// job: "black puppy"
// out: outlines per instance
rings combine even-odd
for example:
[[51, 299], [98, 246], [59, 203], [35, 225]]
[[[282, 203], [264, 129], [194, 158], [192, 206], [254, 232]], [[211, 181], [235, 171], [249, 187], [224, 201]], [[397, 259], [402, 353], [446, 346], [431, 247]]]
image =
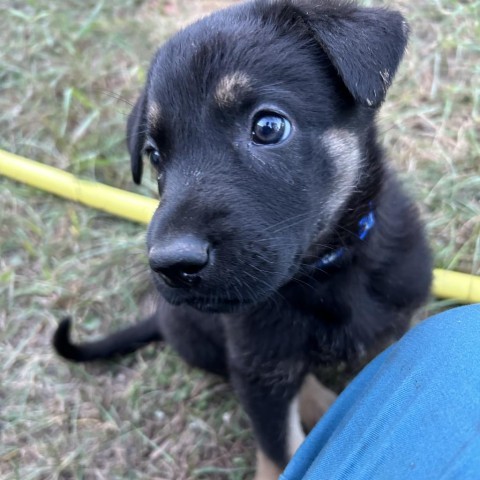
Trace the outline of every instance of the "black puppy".
[[401, 14], [383, 9], [362, 8], [344, 0], [260, 0], [219, 11], [178, 33], [158, 51], [152, 62], [146, 85], [128, 121], [128, 141], [134, 182], [141, 182], [143, 156], [148, 157], [158, 175], [158, 186], [162, 199], [148, 229], [147, 244], [153, 280], [163, 299], [153, 317], [96, 343], [75, 346], [69, 341], [69, 321], [62, 322], [53, 341], [60, 355], [75, 361], [89, 361], [129, 352], [151, 341], [166, 340], [191, 364], [229, 378], [251, 420], [259, 445], [257, 479], [275, 479], [304, 437], [300, 421], [310, 426], [333, 400], [308, 375], [315, 365], [356, 359], [387, 339], [404, 333], [412, 313], [427, 297], [431, 278], [430, 256], [416, 210], [387, 166], [376, 138], [375, 115], [393, 78], [407, 42], [408, 28]]

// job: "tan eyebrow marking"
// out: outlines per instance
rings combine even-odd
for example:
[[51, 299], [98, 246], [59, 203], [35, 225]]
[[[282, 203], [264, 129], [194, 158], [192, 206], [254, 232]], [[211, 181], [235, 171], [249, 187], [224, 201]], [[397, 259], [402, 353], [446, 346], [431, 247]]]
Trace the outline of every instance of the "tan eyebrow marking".
[[236, 102], [240, 94], [244, 91], [248, 91], [251, 83], [249, 77], [245, 73], [237, 71], [231, 74], [228, 74], [221, 78], [215, 90], [215, 99], [219, 106], [231, 106]]
[[149, 105], [147, 115], [148, 122], [153, 126], [151, 127], [157, 127], [160, 121], [161, 117], [161, 108], [159, 104], [155, 102], [154, 102]]

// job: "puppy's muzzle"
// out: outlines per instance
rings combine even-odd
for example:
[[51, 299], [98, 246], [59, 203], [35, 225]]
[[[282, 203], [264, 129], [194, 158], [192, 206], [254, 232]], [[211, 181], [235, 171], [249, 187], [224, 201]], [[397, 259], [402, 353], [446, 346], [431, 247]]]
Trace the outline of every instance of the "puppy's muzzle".
[[200, 273], [208, 266], [211, 260], [211, 245], [206, 241], [194, 235], [183, 235], [183, 236], [171, 238], [166, 242], [160, 242], [152, 247], [149, 252], [149, 264], [151, 269], [159, 275], [168, 286], [175, 288], [189, 288], [197, 286], [201, 281], [201, 277]]

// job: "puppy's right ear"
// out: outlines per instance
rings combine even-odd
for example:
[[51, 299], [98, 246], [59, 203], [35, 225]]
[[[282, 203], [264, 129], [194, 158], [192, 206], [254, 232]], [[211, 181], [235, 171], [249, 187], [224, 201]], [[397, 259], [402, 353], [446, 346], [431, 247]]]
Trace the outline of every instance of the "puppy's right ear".
[[142, 151], [145, 140], [146, 118], [146, 95], [144, 90], [135, 104], [128, 118], [127, 125], [127, 144], [131, 159], [131, 170], [133, 179], [136, 184], [140, 184], [141, 182], [143, 168]]

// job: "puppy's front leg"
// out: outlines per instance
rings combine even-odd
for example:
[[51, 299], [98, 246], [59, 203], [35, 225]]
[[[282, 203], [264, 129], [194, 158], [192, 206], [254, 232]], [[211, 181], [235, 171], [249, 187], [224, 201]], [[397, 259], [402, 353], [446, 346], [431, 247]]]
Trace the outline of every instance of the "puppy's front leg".
[[252, 376], [232, 373], [231, 380], [241, 402], [251, 420], [258, 444], [257, 459], [257, 470], [254, 480], [277, 480], [289, 460], [305, 438], [301, 424], [299, 412], [299, 404], [297, 395], [301, 382], [274, 384]]

